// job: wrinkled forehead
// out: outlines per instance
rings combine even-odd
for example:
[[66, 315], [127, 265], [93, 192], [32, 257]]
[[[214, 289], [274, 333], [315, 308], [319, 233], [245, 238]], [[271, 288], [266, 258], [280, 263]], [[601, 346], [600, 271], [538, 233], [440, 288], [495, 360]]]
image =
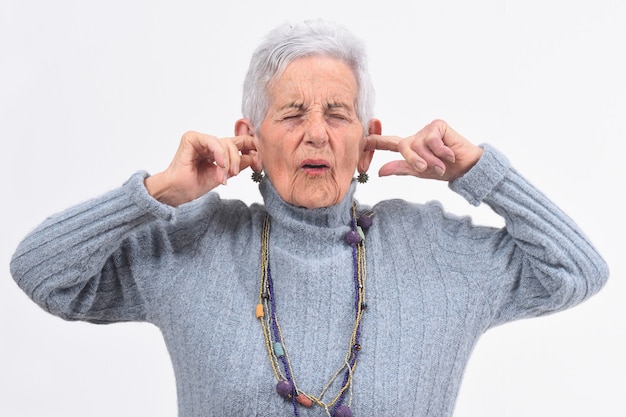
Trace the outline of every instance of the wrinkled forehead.
[[323, 56], [309, 56], [292, 61], [283, 71], [280, 75], [274, 78], [268, 83], [267, 91], [272, 107], [296, 106], [309, 105], [314, 102], [325, 107], [344, 107], [354, 109], [358, 94], [358, 84], [354, 73], [350, 66], [340, 59]]

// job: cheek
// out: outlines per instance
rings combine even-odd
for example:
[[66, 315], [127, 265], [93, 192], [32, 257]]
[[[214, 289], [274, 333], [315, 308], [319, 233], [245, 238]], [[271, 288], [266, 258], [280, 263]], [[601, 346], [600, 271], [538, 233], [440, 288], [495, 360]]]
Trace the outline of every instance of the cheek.
[[266, 147], [265, 150], [265, 156], [264, 160], [267, 160], [268, 165], [270, 165], [270, 168], [279, 169], [286, 169], [289, 165], [289, 156], [281, 146], [275, 145], [276, 146]]
[[280, 163], [280, 161], [286, 161], [288, 156], [288, 149], [290, 145], [289, 141], [286, 138], [285, 132], [274, 129], [264, 129], [264, 134], [258, 136], [255, 145], [257, 150], [265, 165], [266, 164]]
[[346, 148], [343, 157], [344, 166], [346, 170], [350, 170], [354, 167], [356, 167], [359, 157], [361, 148], [360, 143], [361, 142], [357, 142]]
[[273, 148], [272, 144], [266, 141], [261, 139], [257, 139], [256, 145], [256, 149], [266, 171], [269, 166], [273, 165], [275, 161], [274, 154], [275, 156], [275, 151]]
[[279, 144], [265, 144], [260, 146], [256, 149], [259, 153], [263, 166], [263, 168], [267, 176], [271, 179], [275, 186], [278, 186], [283, 180], [289, 176], [290, 165], [286, 155]]

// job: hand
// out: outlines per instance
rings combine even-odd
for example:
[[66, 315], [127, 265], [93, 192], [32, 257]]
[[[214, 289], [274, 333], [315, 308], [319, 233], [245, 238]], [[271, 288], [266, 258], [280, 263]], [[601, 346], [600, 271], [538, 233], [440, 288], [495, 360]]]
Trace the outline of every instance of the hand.
[[379, 176], [400, 175], [411, 175], [421, 178], [453, 181], [469, 171], [480, 158], [484, 150], [470, 142], [451, 128], [447, 123], [441, 120], [435, 120], [413, 135], [406, 138], [402, 138], [394, 136], [368, 135], [367, 140], [366, 150], [387, 150], [401, 153], [404, 159], [388, 162], [379, 169]]
[[228, 138], [221, 138], [191, 131], [183, 135], [173, 160], [165, 171], [149, 177], [145, 180], [145, 185], [149, 193], [158, 200], [175, 207], [205, 194], [221, 184], [226, 184], [228, 178], [238, 175], [240, 171], [250, 166], [257, 170], [261, 170], [261, 165], [256, 150], [252, 136], [244, 135]]

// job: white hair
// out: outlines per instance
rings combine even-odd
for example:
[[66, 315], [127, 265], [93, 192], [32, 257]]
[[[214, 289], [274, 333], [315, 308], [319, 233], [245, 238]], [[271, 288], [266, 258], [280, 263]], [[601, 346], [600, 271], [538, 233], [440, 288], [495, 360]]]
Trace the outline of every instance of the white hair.
[[368, 122], [372, 119], [375, 93], [367, 67], [367, 58], [364, 44], [342, 25], [319, 19], [306, 21], [296, 24], [283, 24], [270, 31], [265, 38], [253, 53], [243, 87], [242, 113], [253, 125], [256, 130], [265, 117], [269, 108], [269, 101], [267, 88], [270, 81], [280, 76], [290, 63], [300, 58], [312, 56], [324, 56], [339, 59], [344, 62], [353, 70], [358, 86], [358, 90], [355, 106], [358, 118], [367, 133]]

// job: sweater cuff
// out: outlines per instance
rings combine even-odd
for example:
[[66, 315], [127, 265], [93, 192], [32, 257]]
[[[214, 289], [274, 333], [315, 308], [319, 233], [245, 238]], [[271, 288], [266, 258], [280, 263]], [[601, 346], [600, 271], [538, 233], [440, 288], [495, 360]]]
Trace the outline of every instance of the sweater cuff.
[[144, 180], [150, 175], [144, 171], [139, 171], [134, 174], [124, 183], [123, 188], [125, 194], [129, 197], [131, 201], [146, 212], [162, 220], [170, 222], [174, 222], [175, 220], [176, 209], [175, 208], [160, 202], [151, 196], [148, 192], [144, 184]]
[[464, 175], [449, 184], [449, 188], [460, 195], [473, 205], [478, 206], [503, 179], [510, 168], [510, 163], [504, 155], [492, 146], [487, 144], [479, 145], [484, 151], [482, 156], [476, 164]]

